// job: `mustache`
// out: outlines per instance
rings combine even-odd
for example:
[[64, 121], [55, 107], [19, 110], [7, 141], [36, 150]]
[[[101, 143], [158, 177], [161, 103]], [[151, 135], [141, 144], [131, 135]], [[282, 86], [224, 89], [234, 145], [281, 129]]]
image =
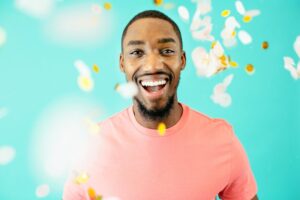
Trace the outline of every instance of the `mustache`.
[[138, 82], [138, 78], [145, 76], [152, 75], [163, 75], [161, 74], [168, 76], [170, 82], [171, 82], [174, 76], [172, 72], [170, 72], [163, 70], [158, 70], [154, 72], [148, 72], [150, 71], [143, 72], [139, 70], [138, 70], [133, 74], [132, 79], [133, 80], [137, 83]]

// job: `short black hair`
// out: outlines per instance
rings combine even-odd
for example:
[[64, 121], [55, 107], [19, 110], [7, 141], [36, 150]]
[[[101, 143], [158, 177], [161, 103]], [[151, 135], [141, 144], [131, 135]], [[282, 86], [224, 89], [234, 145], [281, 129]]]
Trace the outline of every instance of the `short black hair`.
[[123, 50], [123, 42], [126, 35], [128, 29], [130, 25], [134, 22], [139, 19], [148, 18], [156, 18], [164, 20], [169, 22], [172, 26], [175, 32], [179, 39], [180, 43], [180, 47], [182, 50], [183, 46], [183, 45], [181, 33], [179, 28], [177, 24], [169, 17], [163, 13], [159, 11], [155, 10], [146, 10], [144, 11], [139, 13], [134, 16], [128, 23], [124, 29], [122, 35], [121, 44], [122, 52]]

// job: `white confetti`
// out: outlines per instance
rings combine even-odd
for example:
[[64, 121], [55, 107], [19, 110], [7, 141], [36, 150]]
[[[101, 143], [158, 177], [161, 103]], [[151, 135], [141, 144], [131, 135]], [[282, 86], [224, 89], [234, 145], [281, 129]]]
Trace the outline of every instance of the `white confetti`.
[[48, 16], [51, 12], [53, 9], [55, 4], [55, 0], [15, 0], [15, 7], [24, 13], [33, 17], [39, 18], [43, 18]]
[[0, 146], [0, 165], [5, 165], [9, 163], [14, 159], [16, 152], [14, 148], [10, 146]]
[[127, 99], [134, 97], [138, 92], [138, 88], [136, 84], [133, 82], [126, 82], [128, 83], [121, 84], [116, 88], [117, 92], [119, 92], [121, 96]]
[[244, 15], [246, 11], [242, 2], [238, 0], [238, 1], [235, 2], [235, 6], [238, 13], [242, 15]]
[[229, 86], [233, 78], [233, 74], [229, 75], [228, 75], [222, 82], [218, 84], [214, 87], [213, 94], [211, 96], [211, 100], [212, 98], [213, 102], [223, 107], [227, 107], [231, 105], [232, 100], [231, 96], [227, 93], [226, 92], [227, 87]]
[[284, 57], [284, 68], [289, 71], [292, 77], [296, 80], [300, 78], [300, 60], [298, 63], [297, 68], [295, 68], [295, 63], [293, 59], [289, 57]]
[[179, 16], [185, 21], [189, 21], [189, 16], [190, 18], [189, 13], [188, 9], [184, 6], [179, 6], [178, 9]]
[[40, 185], [36, 188], [36, 192], [35, 192], [37, 197], [39, 198], [43, 198], [47, 196], [48, 196], [49, 192], [50, 192], [50, 188], [48, 184], [42, 184], [44, 185]]
[[0, 108], [0, 119], [5, 117], [8, 113], [8, 109], [4, 107], [2, 108]]
[[252, 42], [252, 38], [250, 34], [247, 32], [243, 30], [242, 30], [238, 32], [238, 36], [241, 42], [246, 45], [251, 43]]
[[91, 73], [91, 72], [90, 68], [86, 65], [86, 63], [81, 60], [76, 60], [74, 63], [74, 64], [81, 76], [83, 76], [90, 77]]
[[294, 43], [294, 49], [299, 58], [300, 58], [300, 34], [298, 37], [297, 35], [296, 41]]
[[7, 39], [6, 32], [1, 26], [0, 29], [0, 47], [4, 45], [6, 42], [6, 37]]

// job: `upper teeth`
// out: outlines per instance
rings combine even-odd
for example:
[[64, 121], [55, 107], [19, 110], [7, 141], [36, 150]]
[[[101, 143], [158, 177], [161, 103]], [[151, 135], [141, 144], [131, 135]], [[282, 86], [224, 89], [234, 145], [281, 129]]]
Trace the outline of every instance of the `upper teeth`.
[[162, 85], [166, 84], [166, 80], [161, 80], [157, 81], [143, 81], [141, 82], [142, 86], [155, 86]]

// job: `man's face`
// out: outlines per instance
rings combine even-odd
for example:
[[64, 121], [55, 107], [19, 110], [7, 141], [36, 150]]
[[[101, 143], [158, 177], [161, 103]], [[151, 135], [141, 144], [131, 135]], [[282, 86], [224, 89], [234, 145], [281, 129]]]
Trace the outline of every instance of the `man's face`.
[[176, 96], [176, 92], [180, 76], [181, 69], [184, 69], [186, 61], [185, 53], [181, 49], [179, 39], [170, 23], [164, 20], [152, 18], [144, 18], [133, 22], [129, 27], [123, 42], [123, 51], [120, 57], [120, 68], [126, 75], [127, 81], [133, 81], [137, 84], [139, 91], [136, 97], [137, 100], [145, 106], [147, 110], [160, 110], [166, 107], [171, 96]]

